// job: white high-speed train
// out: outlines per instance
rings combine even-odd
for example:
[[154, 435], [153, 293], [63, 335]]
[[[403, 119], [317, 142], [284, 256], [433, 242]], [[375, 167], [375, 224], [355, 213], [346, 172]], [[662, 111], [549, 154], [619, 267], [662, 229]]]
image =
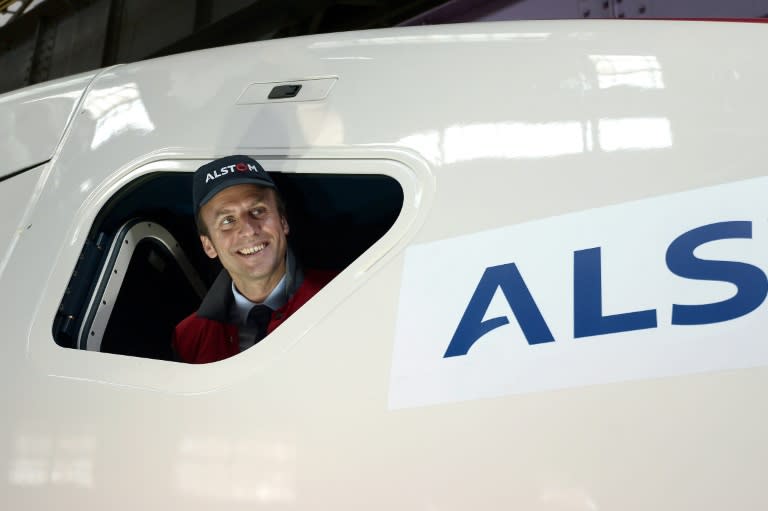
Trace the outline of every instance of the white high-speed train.
[[[334, 34], [238, 45], [113, 67], [0, 95], [0, 405], [0, 508], [5, 509], [135, 510], [344, 509], [712, 510], [768, 508], [768, 406], [763, 392], [768, 386], [768, 166], [764, 157], [768, 136], [768, 24], [669, 21], [567, 21], [470, 24]], [[235, 357], [210, 365], [175, 363], [168, 343], [174, 323], [195, 309], [215, 272], [200, 249], [191, 214], [191, 172], [207, 160], [230, 154], [249, 154], [271, 172], [288, 202], [294, 247], [307, 266], [340, 270], [339, 276], [264, 341]]]

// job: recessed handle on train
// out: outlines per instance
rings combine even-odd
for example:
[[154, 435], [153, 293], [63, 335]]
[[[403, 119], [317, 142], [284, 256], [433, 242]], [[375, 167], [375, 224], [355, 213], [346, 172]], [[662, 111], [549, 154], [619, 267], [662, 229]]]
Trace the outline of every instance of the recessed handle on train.
[[274, 87], [268, 95], [268, 99], [284, 99], [291, 98], [295, 97], [302, 88], [302, 84], [294, 84], [290, 85], [282, 85]]

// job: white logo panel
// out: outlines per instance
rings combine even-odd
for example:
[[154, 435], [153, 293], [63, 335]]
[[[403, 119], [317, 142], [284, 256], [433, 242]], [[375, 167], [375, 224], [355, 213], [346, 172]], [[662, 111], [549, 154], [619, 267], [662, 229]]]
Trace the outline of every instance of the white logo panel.
[[652, 378], [768, 364], [768, 345], [764, 299], [768, 290], [768, 178], [760, 178], [561, 216], [410, 247], [406, 253], [399, 307], [389, 395], [391, 409], [628, 380]]

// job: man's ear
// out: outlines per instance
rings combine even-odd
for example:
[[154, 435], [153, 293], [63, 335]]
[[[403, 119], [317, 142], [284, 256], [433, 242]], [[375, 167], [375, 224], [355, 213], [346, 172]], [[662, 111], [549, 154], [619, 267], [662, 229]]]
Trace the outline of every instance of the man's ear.
[[200, 240], [204, 251], [209, 258], [213, 259], [218, 256], [217, 252], [213, 244], [208, 236], [204, 235], [200, 235]]
[[287, 217], [281, 216], [281, 224], [283, 231], [284, 235], [288, 235], [290, 231], [290, 228], [286, 218]]

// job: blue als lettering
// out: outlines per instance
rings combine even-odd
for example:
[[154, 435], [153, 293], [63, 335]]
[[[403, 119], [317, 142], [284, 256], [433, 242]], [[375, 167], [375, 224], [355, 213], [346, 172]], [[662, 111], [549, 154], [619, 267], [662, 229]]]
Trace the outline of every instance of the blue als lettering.
[[483, 321], [484, 316], [497, 289], [501, 288], [529, 344], [552, 342], [554, 338], [549, 329], [515, 264], [511, 263], [486, 269], [473, 295], [445, 353], [443, 358], [465, 355], [474, 343], [487, 333], [510, 322], [506, 316], [498, 317]]
[[742, 262], [702, 260], [694, 256], [693, 251], [699, 246], [710, 241], [735, 238], [752, 239], [752, 223], [747, 221], [732, 221], [705, 225], [687, 232], [680, 236], [671, 243], [667, 251], [666, 258], [667, 266], [674, 274], [687, 279], [729, 282], [737, 287], [737, 293], [729, 299], [719, 302], [701, 305], [672, 305], [672, 325], [695, 325], [715, 323], [731, 320], [750, 313], [762, 304], [768, 292], [768, 281], [764, 272], [755, 266]]
[[[752, 221], [727, 221], [700, 226], [677, 237], [666, 250], [666, 265], [673, 274], [686, 279], [733, 283], [737, 288], [737, 293], [727, 300], [703, 305], [672, 305], [671, 325], [702, 325], [729, 321], [750, 313], [761, 305], [768, 294], [768, 278], [760, 268], [743, 262], [706, 260], [697, 258], [693, 253], [697, 247], [715, 240], [752, 238]], [[506, 315], [483, 320], [496, 291], [500, 288], [529, 345], [547, 343], [556, 341], [515, 262], [486, 268], [447, 347], [444, 358], [466, 355], [472, 346], [486, 334], [509, 323], [509, 319]], [[656, 309], [633, 311], [603, 316], [603, 302], [601, 260], [601, 246], [575, 251], [573, 255], [573, 334], [575, 339], [645, 329], [652, 329], [658, 327]]]
[[601, 251], [599, 247], [574, 252], [574, 337], [577, 338], [651, 328], [655, 328], [657, 325], [656, 310], [649, 310], [630, 312], [607, 316], [602, 316], [602, 292]]

